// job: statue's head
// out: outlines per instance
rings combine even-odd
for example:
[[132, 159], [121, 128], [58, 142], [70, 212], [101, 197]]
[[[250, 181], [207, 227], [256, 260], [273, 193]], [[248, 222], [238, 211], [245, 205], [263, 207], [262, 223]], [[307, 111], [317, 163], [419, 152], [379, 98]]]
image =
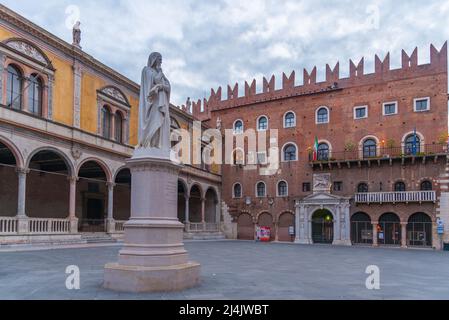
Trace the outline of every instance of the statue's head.
[[156, 69], [160, 69], [161, 68], [162, 60], [162, 56], [161, 54], [157, 52], [154, 52], [150, 54], [148, 62], [148, 67]]

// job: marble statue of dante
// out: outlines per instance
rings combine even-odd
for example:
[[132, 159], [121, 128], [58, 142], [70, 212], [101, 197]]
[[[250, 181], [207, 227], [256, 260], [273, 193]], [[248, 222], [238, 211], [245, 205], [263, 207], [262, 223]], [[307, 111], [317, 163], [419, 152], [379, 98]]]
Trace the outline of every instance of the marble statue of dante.
[[139, 148], [150, 149], [159, 149], [164, 152], [170, 153], [170, 124], [169, 107], [171, 87], [161, 68], [162, 61], [162, 57], [160, 53], [154, 52], [149, 56], [148, 65], [142, 70], [142, 75], [139, 106]]

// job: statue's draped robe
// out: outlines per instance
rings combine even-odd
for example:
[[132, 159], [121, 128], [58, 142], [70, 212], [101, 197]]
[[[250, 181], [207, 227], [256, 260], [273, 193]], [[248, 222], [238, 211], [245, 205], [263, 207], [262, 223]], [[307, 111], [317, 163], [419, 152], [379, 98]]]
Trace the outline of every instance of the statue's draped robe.
[[[156, 148], [166, 152], [170, 152], [170, 123], [169, 112], [170, 90], [170, 84], [161, 71], [157, 71], [149, 67], [145, 67], [142, 72], [142, 80], [140, 93], [139, 110], [139, 148]], [[168, 87], [168, 92], [162, 89], [157, 94], [153, 95], [149, 98], [151, 89], [157, 84], [161, 84]]]

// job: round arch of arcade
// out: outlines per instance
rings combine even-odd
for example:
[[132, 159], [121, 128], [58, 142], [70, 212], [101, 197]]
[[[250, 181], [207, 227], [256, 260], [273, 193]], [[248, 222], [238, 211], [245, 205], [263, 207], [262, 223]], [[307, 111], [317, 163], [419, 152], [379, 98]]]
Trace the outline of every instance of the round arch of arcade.
[[12, 234], [19, 232], [25, 234], [66, 234], [84, 232], [107, 232], [111, 233], [123, 231], [123, 225], [130, 215], [130, 198], [131, 176], [129, 170], [124, 167], [124, 161], [106, 159], [81, 152], [82, 160], [78, 161], [71, 148], [67, 148], [39, 143], [34, 148], [30, 148], [29, 141], [24, 137], [17, 136], [14, 142], [0, 135], [0, 167], [5, 168], [0, 171], [0, 179], [5, 182], [0, 189], [0, 218], [5, 217], [21, 219], [21, 224], [10, 224], [8, 232]]
[[187, 233], [204, 232], [219, 232], [219, 225], [222, 218], [221, 216], [219, 192], [216, 186], [202, 182], [196, 181], [190, 181], [181, 176], [178, 179], [178, 219], [185, 224], [185, 230]]
[[437, 235], [434, 227], [436, 220], [431, 213], [426, 210], [421, 210], [406, 212], [402, 210], [393, 210], [391, 211], [385, 210], [385, 212], [377, 213], [371, 215], [363, 211], [355, 212], [351, 217], [351, 244], [358, 245], [390, 246], [413, 247], [437, 247]]
[[0, 136], [0, 148], [2, 144], [5, 148], [9, 150], [9, 151], [12, 155], [14, 159], [14, 164], [15, 164], [17, 168], [25, 168], [25, 161], [22, 153], [16, 145], [16, 144], [7, 138], [1, 135]]
[[248, 210], [242, 210], [236, 219], [237, 221], [237, 238], [243, 240], [254, 240], [257, 236], [257, 227], [270, 228], [270, 241], [292, 242], [295, 240], [294, 233], [290, 233], [295, 227], [295, 215], [293, 211], [289, 210], [282, 211], [279, 215], [275, 215], [265, 210], [258, 212], [254, 217]]

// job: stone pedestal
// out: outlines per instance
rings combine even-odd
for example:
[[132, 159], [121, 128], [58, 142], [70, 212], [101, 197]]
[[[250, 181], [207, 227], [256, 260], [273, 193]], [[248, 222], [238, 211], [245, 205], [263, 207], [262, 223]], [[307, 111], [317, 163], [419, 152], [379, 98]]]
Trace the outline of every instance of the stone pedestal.
[[124, 225], [125, 230], [124, 247], [120, 252], [117, 263], [110, 263], [105, 266], [104, 287], [111, 290], [129, 292], [154, 292], [183, 290], [198, 285], [200, 280], [200, 264], [189, 261], [183, 242], [183, 224], [177, 219], [178, 177], [181, 166], [166, 158], [145, 157], [139, 156], [132, 159], [127, 162], [132, 174], [131, 209], [131, 219]]

